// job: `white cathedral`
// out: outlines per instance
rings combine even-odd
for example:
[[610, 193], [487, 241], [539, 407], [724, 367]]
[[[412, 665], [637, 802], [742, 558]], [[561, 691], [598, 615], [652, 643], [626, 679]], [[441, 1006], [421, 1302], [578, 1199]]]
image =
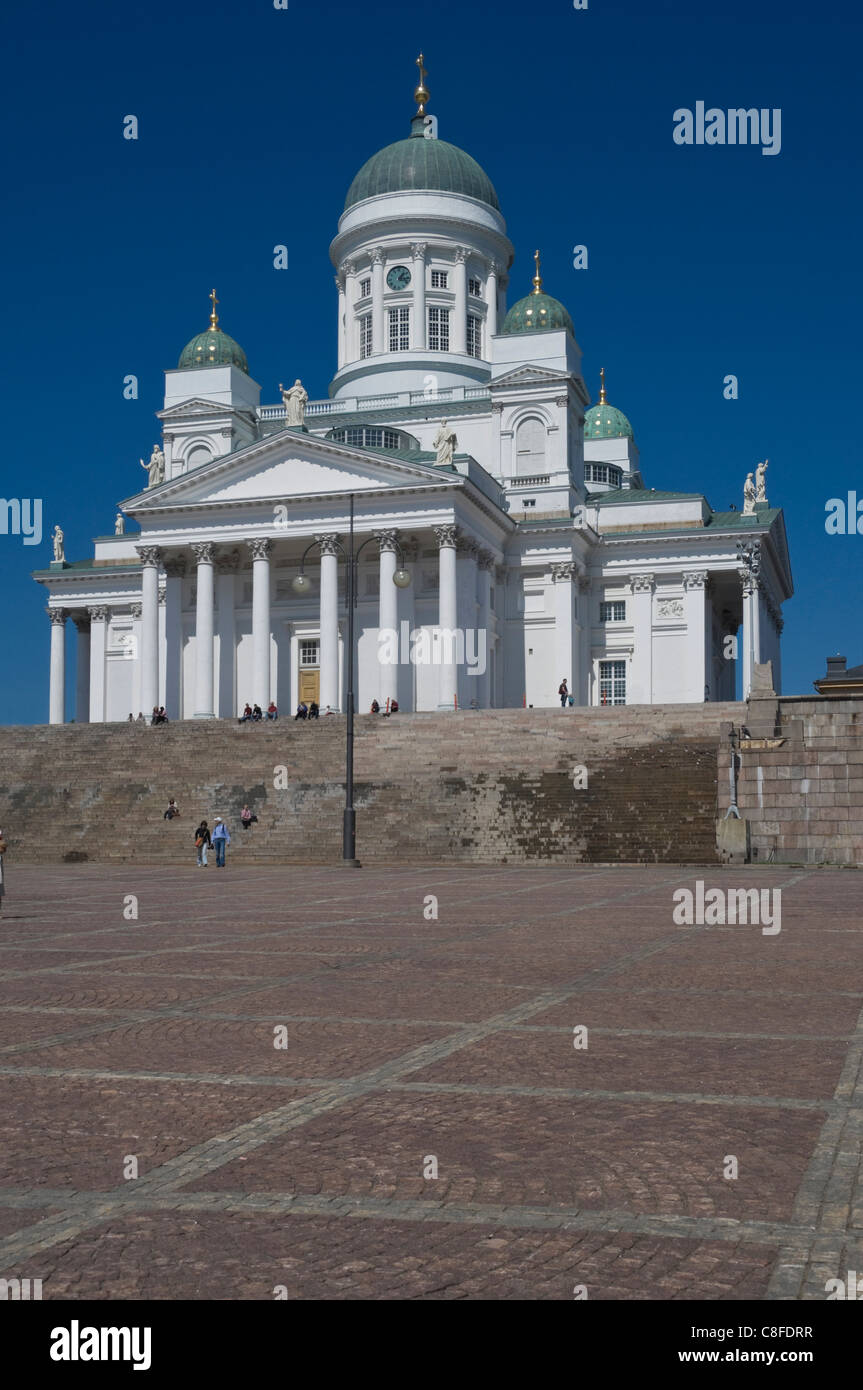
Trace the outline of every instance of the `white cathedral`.
[[793, 587], [783, 517], [749, 481], [743, 511], [714, 512], [703, 495], [645, 488], [630, 422], [605, 396], [590, 408], [572, 319], [563, 304], [543, 291], [538, 252], [532, 290], [506, 309], [514, 252], [493, 184], [471, 155], [437, 137], [421, 62], [410, 134], [372, 155], [353, 179], [331, 248], [337, 294], [337, 369], [326, 400], [309, 400], [300, 382], [282, 392], [282, 404], [263, 404], [244, 351], [219, 325], [214, 291], [209, 327], [190, 340], [166, 378], [161, 445], [152, 450], [146, 486], [122, 503], [113, 534], [96, 538], [92, 560], [67, 562], [58, 528], [54, 562], [34, 576], [47, 590], [51, 626], [50, 721], [65, 720], [67, 618], [77, 629], [76, 721], [116, 721], [163, 704], [170, 718], [235, 718], [247, 701], [291, 713], [301, 699], [345, 710], [349, 517], [354, 509], [356, 707], [398, 700], [401, 711], [556, 705], [564, 678], [577, 705], [722, 701], [748, 694], [754, 663], [772, 660], [775, 689], [780, 690], [781, 607]]

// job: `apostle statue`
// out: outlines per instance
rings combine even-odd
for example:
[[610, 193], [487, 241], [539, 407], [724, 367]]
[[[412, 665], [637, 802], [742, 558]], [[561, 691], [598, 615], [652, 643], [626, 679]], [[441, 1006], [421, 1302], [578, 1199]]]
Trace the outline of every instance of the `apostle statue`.
[[447, 420], [443, 418], [433, 442], [433, 446], [437, 452], [436, 462], [437, 466], [452, 466], [454, 453], [457, 442], [457, 437], [454, 431], [447, 429], [448, 424]]
[[148, 473], [148, 488], [155, 487], [164, 481], [165, 473], [165, 458], [164, 454], [157, 444], [153, 449], [150, 459], [146, 464], [141, 458], [140, 464]]
[[121, 537], [124, 533], [124, 518], [122, 513], [118, 511], [115, 521], [115, 530], [114, 534]]
[[292, 388], [286, 390], [280, 382], [279, 386], [286, 413], [285, 421], [286, 427], [295, 426], [300, 426], [304, 425], [305, 408], [309, 398], [307, 393], [300, 380], [297, 378]]
[[756, 502], [763, 505], [768, 505], [768, 500], [766, 494], [766, 472], [770, 461], [766, 459], [758, 464], [755, 475], [756, 483]]
[[755, 515], [755, 506], [757, 494], [753, 479], [753, 474], [751, 471], [747, 476], [744, 486], [744, 503], [742, 515], [747, 516], [751, 516]]
[[53, 551], [53, 557], [55, 562], [63, 562], [65, 559], [64, 544], [64, 533], [58, 524], [56, 524], [52, 535]]

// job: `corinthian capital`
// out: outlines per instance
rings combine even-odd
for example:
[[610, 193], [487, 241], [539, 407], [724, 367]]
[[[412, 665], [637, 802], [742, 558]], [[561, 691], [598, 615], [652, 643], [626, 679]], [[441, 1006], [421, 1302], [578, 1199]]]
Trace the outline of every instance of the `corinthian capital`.
[[654, 588], [655, 578], [653, 573], [633, 575], [630, 578], [630, 585], [632, 593], [652, 593]]
[[551, 567], [552, 571], [552, 579], [554, 583], [563, 582], [571, 582], [576, 571], [576, 565], [571, 561], [565, 562], [553, 563]]
[[248, 547], [253, 561], [266, 560], [269, 558], [272, 548], [272, 543], [271, 539], [264, 537], [256, 537], [245, 540]]
[[378, 542], [380, 551], [395, 551], [397, 547], [398, 530], [393, 529], [374, 531], [375, 538]]
[[197, 564], [212, 564], [213, 562], [215, 548], [213, 542], [205, 541], [200, 542], [193, 542], [190, 547], [194, 555]]
[[456, 548], [459, 531], [459, 526], [451, 524], [446, 524], [432, 527], [440, 548]]
[[160, 547], [151, 545], [144, 545], [135, 547], [143, 566], [158, 566], [162, 553]]
[[322, 555], [338, 555], [338, 550], [339, 538], [337, 533], [323, 533], [315, 536], [315, 541], [319, 544]]
[[49, 608], [45, 610], [48, 614], [50, 622], [52, 626], [59, 626], [64, 624], [68, 615], [66, 610], [62, 608]]
[[413, 242], [410, 247], [411, 255], [414, 260], [424, 260], [427, 252], [427, 243], [423, 242]]
[[685, 591], [700, 589], [704, 589], [708, 580], [708, 572], [704, 570], [685, 572], [683, 575], [683, 586]]

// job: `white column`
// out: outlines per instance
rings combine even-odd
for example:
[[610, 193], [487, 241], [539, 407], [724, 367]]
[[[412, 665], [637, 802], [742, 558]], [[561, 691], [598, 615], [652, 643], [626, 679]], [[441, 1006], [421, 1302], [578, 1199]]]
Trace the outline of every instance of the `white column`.
[[158, 595], [158, 671], [159, 675], [158, 688], [158, 705], [166, 706], [167, 697], [166, 691], [167, 610], [166, 601], [167, 596], [165, 587], [160, 587]]
[[630, 577], [631, 595], [631, 620], [634, 631], [634, 649], [626, 697], [627, 704], [652, 704], [652, 617], [654, 582], [654, 574], [635, 574]]
[[73, 619], [77, 631], [76, 672], [76, 698], [75, 719], [78, 724], [89, 722], [90, 658], [90, 616], [85, 612], [74, 614]]
[[[157, 546], [142, 546], [136, 548], [142, 562], [141, 678], [141, 700], [145, 717], [149, 719], [155, 706], [159, 704], [158, 639], [158, 573], [161, 551]], [[91, 675], [91, 720], [92, 714], [94, 689]], [[102, 638], [104, 663], [104, 633]], [[104, 664], [102, 683], [104, 686]]]
[[455, 253], [454, 280], [455, 301], [449, 337], [450, 351], [454, 353], [465, 354], [467, 349], [466, 338], [467, 292], [467, 262], [468, 252], [465, 247], [457, 247]]
[[336, 712], [340, 707], [339, 638], [338, 623], [338, 564], [337, 537], [334, 533], [315, 536], [321, 547], [320, 598], [320, 707], [323, 712], [328, 706]]
[[[394, 529], [374, 533], [379, 545], [379, 632], [386, 631], [395, 634], [394, 642], [396, 651], [400, 657], [398, 617], [398, 589], [393, 580], [397, 565], [396, 546], [397, 533]], [[398, 698], [398, 685], [399, 664], [378, 664], [378, 691], [372, 692], [385, 709], [386, 701]], [[380, 643], [377, 650], [380, 656]]]
[[186, 557], [166, 559], [164, 567], [166, 573], [165, 624], [165, 709], [170, 719], [178, 719], [184, 716], [184, 703], [182, 691], [182, 663], [183, 646], [182, 623], [182, 587], [187, 568]]
[[580, 681], [578, 690], [574, 692], [576, 704], [589, 706], [591, 702], [591, 678], [592, 674], [591, 649], [592, 634], [591, 629], [591, 581], [588, 573], [580, 573], [577, 582], [578, 593], [577, 598], [577, 618], [579, 637], [579, 659]]
[[[90, 651], [90, 687], [89, 722], [104, 722], [106, 702], [105, 680], [106, 674], [106, 630], [108, 611], [106, 607], [90, 607], [88, 611], [91, 622]], [[151, 707], [144, 711], [149, 719]]]
[[345, 294], [345, 312], [344, 343], [345, 365], [355, 361], [359, 355], [355, 317], [356, 287], [356, 267], [354, 261], [346, 261], [341, 268], [344, 276]]
[[246, 541], [252, 556], [253, 595], [252, 603], [253, 667], [253, 703], [258, 703], [265, 712], [271, 698], [271, 660], [270, 573], [270, 555], [273, 542], [267, 538], [257, 537]]
[[478, 598], [477, 639], [474, 650], [479, 662], [476, 676], [469, 676], [468, 681], [469, 690], [472, 689], [480, 709], [491, 708], [491, 669], [493, 641], [491, 627], [491, 590], [494, 559], [493, 553], [485, 549], [480, 549], [478, 557]]
[[423, 242], [411, 243], [411, 252], [413, 260], [412, 276], [413, 296], [413, 328], [411, 346], [413, 350], [425, 350], [427, 341], [426, 322], [426, 258], [427, 244]]
[[218, 658], [218, 693], [217, 704], [219, 716], [223, 718], [235, 717], [239, 714], [236, 687], [236, 658], [235, 577], [241, 557], [235, 552], [217, 558]]
[[214, 546], [212, 542], [196, 542], [191, 546], [196, 562], [196, 581], [197, 585], [195, 643], [195, 663], [196, 673], [194, 710], [194, 718], [213, 718], [215, 714], [214, 705]]
[[[498, 308], [498, 268], [494, 262], [490, 262], [488, 267], [486, 289], [486, 302], [487, 306], [486, 325], [487, 336], [489, 340], [497, 334]], [[488, 359], [491, 355], [490, 341], [486, 346], [484, 356]]]
[[439, 616], [438, 627], [445, 632], [447, 638], [441, 643], [440, 686], [440, 709], [454, 709], [457, 690], [458, 671], [455, 661], [455, 636], [457, 625], [457, 555], [456, 546], [459, 527], [449, 524], [433, 527], [439, 546]]
[[338, 293], [337, 355], [337, 365], [340, 370], [345, 364], [345, 328], [346, 324], [345, 305], [345, 289], [343, 275], [341, 271], [335, 277], [335, 282]]
[[708, 579], [707, 571], [700, 570], [683, 573], [684, 603], [686, 623], [686, 652], [682, 699], [695, 703], [704, 701], [708, 675], [706, 659], [706, 595]]
[[142, 605], [138, 603], [133, 603], [130, 608], [133, 623], [131, 653], [134, 662], [132, 674], [132, 688], [131, 703], [133, 716], [136, 717], [138, 712], [143, 712], [141, 700], [141, 625]]
[[48, 612], [51, 626], [49, 691], [49, 721], [52, 725], [65, 723], [65, 636], [67, 612], [64, 608], [48, 608]]
[[382, 247], [376, 247], [372, 255], [372, 354], [378, 354], [384, 352], [384, 278], [383, 274], [384, 266], [384, 253]]
[[552, 564], [552, 573], [555, 621], [555, 654], [556, 668], [553, 673], [552, 694], [559, 705], [558, 688], [564, 678], [567, 682], [568, 689], [575, 700], [580, 686], [580, 674], [578, 668], [578, 648], [575, 618], [575, 597], [573, 585], [575, 566], [572, 561]]

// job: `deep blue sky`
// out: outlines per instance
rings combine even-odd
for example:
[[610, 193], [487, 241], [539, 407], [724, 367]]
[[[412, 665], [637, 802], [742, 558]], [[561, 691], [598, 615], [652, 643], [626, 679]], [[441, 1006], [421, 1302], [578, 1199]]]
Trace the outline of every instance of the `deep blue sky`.
[[[222, 326], [242, 343], [265, 401], [275, 401], [277, 381], [302, 377], [312, 397], [324, 396], [335, 365], [336, 300], [328, 249], [351, 177], [373, 151], [409, 132], [417, 51], [424, 49], [440, 135], [474, 154], [495, 183], [516, 251], [509, 302], [530, 288], [533, 246], [542, 247], [545, 286], [571, 309], [593, 398], [600, 365], [607, 367], [609, 398], [633, 420], [647, 486], [703, 491], [718, 510], [740, 502], [744, 475], [767, 455], [770, 503], [785, 507], [797, 595], [786, 607], [784, 690], [807, 693], [831, 652], [863, 662], [860, 611], [863, 538], [825, 535], [825, 500], [862, 486], [858, 436], [861, 345], [860, 11], [848, 1], [827, 8], [801, 0], [591, 0], [585, 13], [566, 3], [338, 4], [301, 0], [278, 12], [269, 0], [150, 0], [143, 6], [99, 3], [18, 5], [3, 21], [3, 332], [4, 434], [0, 496], [43, 497], [45, 539], [37, 549], [0, 534], [3, 639], [0, 723], [46, 720], [49, 631], [43, 592], [28, 575], [50, 559], [49, 529], [60, 519], [70, 560], [88, 557], [91, 537], [111, 530], [116, 503], [142, 484], [137, 458], [150, 455], [166, 369], [207, 321], [209, 289], [218, 286]], [[768, 158], [756, 148], [678, 147], [672, 141], [672, 112], [701, 100], [718, 107], [782, 108], [782, 151]], [[122, 119], [131, 112], [140, 118], [139, 141], [122, 139]], [[571, 247], [588, 245], [590, 270], [573, 270]], [[274, 244], [289, 246], [289, 271], [272, 269]], [[739, 401], [722, 399], [726, 373], [740, 377]], [[122, 399], [126, 373], [139, 377], [139, 400]]]

